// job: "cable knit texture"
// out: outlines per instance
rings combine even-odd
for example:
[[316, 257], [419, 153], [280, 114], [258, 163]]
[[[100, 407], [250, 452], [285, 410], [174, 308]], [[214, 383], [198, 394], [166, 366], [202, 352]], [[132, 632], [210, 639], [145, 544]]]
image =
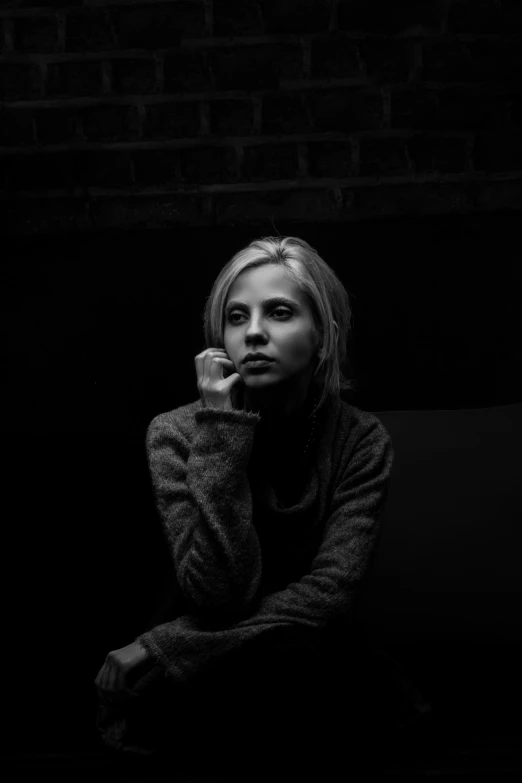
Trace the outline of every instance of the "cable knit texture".
[[137, 639], [149, 652], [156, 672], [173, 683], [189, 685], [228, 657], [259, 644], [299, 643], [312, 645], [333, 627], [349, 628], [354, 602], [375, 550], [380, 528], [380, 514], [387, 495], [394, 454], [391, 437], [376, 415], [356, 408], [334, 394], [318, 412], [316, 440], [305, 462], [299, 460], [309, 421], [307, 409], [282, 428], [276, 439], [263, 433], [260, 415], [237, 407], [227, 411], [204, 406], [200, 400], [156, 416], [146, 430], [146, 451], [156, 505], [172, 558], [183, 613], [142, 633]]

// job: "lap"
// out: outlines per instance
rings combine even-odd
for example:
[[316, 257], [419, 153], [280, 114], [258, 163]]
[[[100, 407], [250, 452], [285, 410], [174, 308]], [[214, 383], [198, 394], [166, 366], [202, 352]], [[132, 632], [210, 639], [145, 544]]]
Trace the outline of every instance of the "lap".
[[219, 754], [225, 752], [236, 758], [242, 755], [246, 757], [262, 745], [267, 753], [279, 753], [283, 747], [291, 754], [309, 743], [318, 749], [323, 742], [338, 742], [359, 719], [358, 704], [365, 695], [357, 696], [360, 689], [360, 649], [356, 646], [351, 650], [329, 642], [318, 647], [289, 640], [279, 644], [264, 643], [244, 650], [219, 666], [196, 679], [188, 686], [178, 687], [165, 678], [157, 665], [151, 673], [149, 687], [142, 687], [140, 695], [126, 714], [126, 744], [130, 747], [142, 747], [167, 755], [181, 750], [186, 756], [201, 754], [203, 747]]

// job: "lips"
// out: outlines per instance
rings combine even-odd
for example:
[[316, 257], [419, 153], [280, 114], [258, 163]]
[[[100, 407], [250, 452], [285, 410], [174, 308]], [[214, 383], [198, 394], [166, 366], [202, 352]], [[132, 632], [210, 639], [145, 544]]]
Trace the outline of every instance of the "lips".
[[265, 355], [259, 354], [255, 355], [247, 355], [243, 361], [245, 363], [247, 363], [253, 361], [273, 361], [273, 359], [272, 358]]

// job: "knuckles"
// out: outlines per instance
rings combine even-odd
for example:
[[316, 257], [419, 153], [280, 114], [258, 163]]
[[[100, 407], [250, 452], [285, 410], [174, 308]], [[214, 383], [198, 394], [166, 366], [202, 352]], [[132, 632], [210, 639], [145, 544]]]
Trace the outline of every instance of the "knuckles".
[[205, 358], [206, 356], [216, 352], [219, 353], [225, 353], [225, 349], [215, 348], [209, 348], [207, 349], [206, 349], [195, 357], [195, 359]]

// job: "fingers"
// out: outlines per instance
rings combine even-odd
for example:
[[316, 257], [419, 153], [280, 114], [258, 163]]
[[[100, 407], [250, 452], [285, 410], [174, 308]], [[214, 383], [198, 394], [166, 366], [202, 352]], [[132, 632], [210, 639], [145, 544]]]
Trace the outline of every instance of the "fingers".
[[110, 665], [106, 665], [106, 670], [101, 681], [95, 681], [97, 688], [98, 696], [101, 702], [107, 706], [112, 706], [127, 703], [135, 696], [131, 688], [129, 688], [126, 681], [124, 672]]
[[103, 682], [102, 678], [104, 673], [104, 666], [102, 666], [102, 667], [99, 671], [94, 682], [94, 684], [97, 690], [100, 691], [103, 686], [102, 684]]
[[235, 366], [224, 349], [211, 348], [204, 351], [195, 358], [198, 375], [198, 389], [204, 407], [210, 406], [219, 409], [230, 410], [234, 407], [231, 398], [231, 388], [242, 378], [239, 372], [234, 372]]
[[205, 379], [208, 380], [210, 376], [210, 370], [212, 363], [213, 356], [223, 358], [227, 356], [225, 349], [212, 348], [208, 348], [195, 357], [196, 372], [198, 380], [198, 387]]
[[100, 700], [107, 705], [117, 702], [121, 700], [122, 691], [125, 691], [127, 686], [124, 677], [124, 672], [112, 662], [109, 654], [99, 672], [95, 680], [95, 684]]
[[115, 674], [114, 685], [114, 689], [119, 692], [127, 690], [127, 684], [125, 674], [122, 668], [116, 670]]
[[219, 355], [208, 354], [205, 358], [205, 381], [213, 377], [215, 371], [219, 369], [219, 366], [222, 360], [223, 354]]
[[203, 385], [210, 381], [214, 382], [221, 379], [220, 372], [220, 367], [224, 365], [224, 361], [233, 368], [233, 364], [224, 349], [216, 348], [208, 348], [195, 357], [196, 370], [198, 381], [198, 389], [201, 393]]
[[111, 683], [113, 676], [113, 668], [107, 658], [95, 681], [99, 696], [104, 703], [108, 703], [110, 694], [113, 689]]
[[225, 362], [230, 362], [226, 353], [224, 350], [217, 349], [208, 352], [205, 358], [205, 379], [219, 380], [220, 366]]
[[107, 658], [101, 670], [99, 686], [104, 692], [108, 689], [110, 674], [110, 665]]
[[107, 684], [109, 673], [108, 666], [104, 664], [97, 676], [94, 684], [95, 684], [97, 692], [99, 698], [102, 703], [108, 705], [110, 702]]
[[118, 671], [114, 665], [115, 664], [111, 664], [108, 668], [109, 672], [107, 683], [107, 691], [112, 692], [116, 691], [116, 686], [118, 674]]
[[[225, 369], [231, 369], [234, 367], [233, 363], [230, 359], [220, 358], [213, 357], [209, 370], [210, 377], [215, 381], [221, 379], [223, 374], [223, 378]], [[220, 376], [220, 369], [221, 367], [222, 374]]]

